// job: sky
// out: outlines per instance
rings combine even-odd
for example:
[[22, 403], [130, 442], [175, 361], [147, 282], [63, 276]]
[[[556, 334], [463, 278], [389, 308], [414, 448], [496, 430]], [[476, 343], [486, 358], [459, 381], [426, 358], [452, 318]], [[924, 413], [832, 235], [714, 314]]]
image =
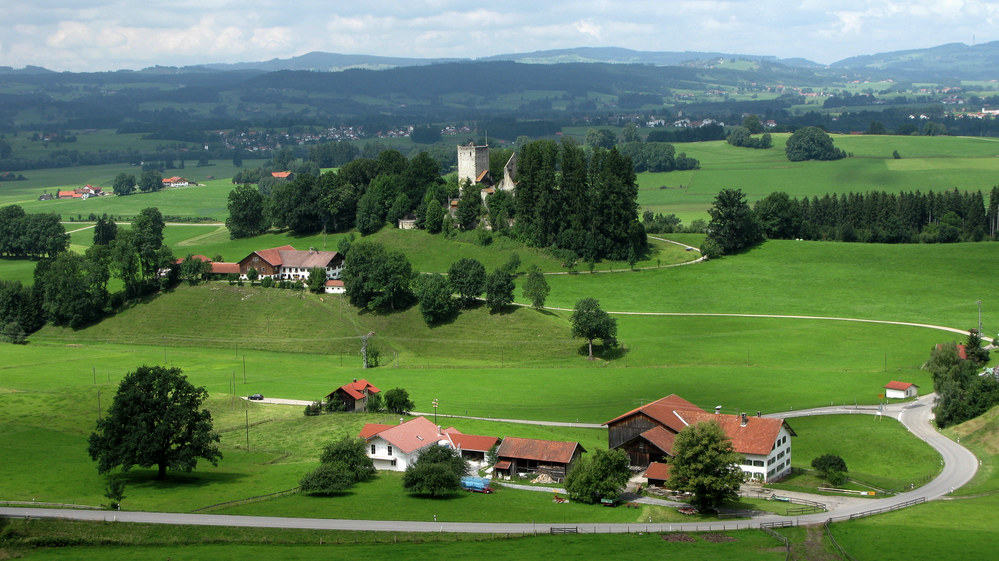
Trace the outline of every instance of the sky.
[[170, 0], [0, 0], [0, 66], [41, 66], [52, 70], [98, 71], [225, 62], [250, 62], [297, 56], [313, 51], [425, 58], [452, 57], [465, 58], [575, 47], [618, 47], [647, 51], [700, 51], [804, 58], [825, 64], [858, 55], [926, 47], [955, 42], [970, 44], [999, 40], [999, 0], [681, 0], [632, 2], [627, 0], [509, 0], [486, 2], [439, 0], [384, 1], [380, 0]]

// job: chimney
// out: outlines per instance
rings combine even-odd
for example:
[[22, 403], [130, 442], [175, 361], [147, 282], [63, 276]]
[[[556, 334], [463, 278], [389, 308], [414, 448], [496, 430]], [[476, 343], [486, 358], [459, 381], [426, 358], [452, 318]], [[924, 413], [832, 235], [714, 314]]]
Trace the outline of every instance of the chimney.
[[357, 379], [355, 378], [353, 378], [353, 382], [356, 383], [357, 381]]
[[741, 421], [740, 426], [744, 427], [745, 426], [746, 426], [748, 422], [746, 413], [741, 413]]
[[442, 435], [442, 429], [441, 425], [437, 425], [438, 435]]
[[717, 405], [715, 408], [715, 414], [718, 415], [721, 413], [722, 406], [721, 405]]

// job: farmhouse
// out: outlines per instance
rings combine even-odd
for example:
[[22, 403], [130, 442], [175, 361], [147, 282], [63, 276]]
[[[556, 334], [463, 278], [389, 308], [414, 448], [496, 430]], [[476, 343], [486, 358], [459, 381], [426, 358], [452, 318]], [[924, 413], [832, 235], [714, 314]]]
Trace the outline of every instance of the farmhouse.
[[918, 386], [911, 383], [896, 381], [891, 381], [884, 386], [885, 390], [885, 397], [902, 399], [906, 398], [915, 397], [918, 395]]
[[[490, 436], [464, 435], [453, 427], [443, 430], [424, 417], [418, 417], [398, 425], [366, 424], [358, 435], [366, 441], [366, 453], [372, 460], [376, 469], [382, 470], [403, 471], [416, 460], [421, 452], [431, 445], [446, 446], [460, 451], [464, 457], [473, 461], [484, 461], [485, 453], [499, 439]], [[479, 449], [488, 444], [489, 448]]]
[[359, 380], [355, 378], [352, 382], [344, 385], [338, 388], [325, 397], [328, 402], [334, 399], [338, 399], [345, 404], [345, 411], [362, 412], [366, 411], [367, 399], [370, 394], [380, 393], [379, 389], [363, 379]]
[[162, 179], [162, 183], [163, 187], [186, 187], [192, 184], [188, 179], [180, 176], [172, 176], [174, 177], [166, 178]]
[[280, 172], [271, 172], [271, 176], [276, 179], [287, 180], [289, 181], [294, 180], [294, 173], [289, 171], [282, 171]]
[[324, 291], [328, 294], [345, 294], [345, 286], [342, 280], [335, 279], [331, 279], [326, 281]]
[[293, 280], [304, 281], [308, 279], [310, 269], [317, 267], [324, 268], [328, 279], [338, 279], [342, 270], [344, 262], [343, 256], [335, 251], [297, 250], [289, 245], [279, 247], [255, 251], [238, 262], [240, 276], [245, 279], [250, 268], [255, 268], [260, 277], [270, 277], [276, 280]]
[[505, 437], [497, 451], [497, 462], [494, 466], [494, 474], [508, 477], [515, 473], [536, 472], [545, 473], [557, 481], [563, 480], [576, 460], [586, 451], [578, 442], [553, 441], [511, 437]]
[[716, 409], [715, 413], [709, 413], [674, 394], [635, 409], [605, 423], [608, 427], [608, 444], [610, 449], [622, 449], [628, 453], [631, 465], [644, 468], [655, 462], [664, 462], [671, 456], [676, 435], [686, 426], [706, 421], [716, 421], [731, 441], [736, 452], [744, 456], [744, 460], [738, 467], [751, 479], [770, 481], [781, 478], [789, 473], [791, 468], [791, 448], [789, 437], [797, 435], [783, 419], [762, 418], [758, 412], [756, 416], [722, 414]]

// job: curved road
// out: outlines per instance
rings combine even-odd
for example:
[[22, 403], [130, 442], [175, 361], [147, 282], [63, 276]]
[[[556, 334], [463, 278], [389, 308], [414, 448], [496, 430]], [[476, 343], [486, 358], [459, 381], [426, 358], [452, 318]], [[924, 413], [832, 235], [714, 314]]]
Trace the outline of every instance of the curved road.
[[[828, 519], [846, 519], [852, 515], [876, 509], [889, 508], [920, 497], [930, 500], [940, 497], [967, 483], [977, 473], [978, 461], [971, 452], [942, 435], [931, 426], [933, 393], [910, 403], [887, 405], [883, 414], [897, 419], [916, 436], [928, 443], [942, 455], [944, 466], [941, 474], [923, 487], [888, 498], [871, 500], [859, 504], [843, 506], [827, 512], [791, 518], [773, 515], [743, 521], [657, 524], [499, 523], [486, 523], [443, 521], [393, 521], [322, 519], [124, 511], [96, 511], [61, 509], [0, 507], [0, 516], [171, 524], [250, 527], [407, 532], [516, 533], [548, 533], [550, 528], [572, 526], [586, 533], [603, 533], [687, 531], [718, 531], [754, 528], [770, 523], [810, 524], [823, 522]], [[876, 407], [854, 408], [834, 406], [767, 415], [788, 418], [815, 415], [848, 414], [877, 414]]]

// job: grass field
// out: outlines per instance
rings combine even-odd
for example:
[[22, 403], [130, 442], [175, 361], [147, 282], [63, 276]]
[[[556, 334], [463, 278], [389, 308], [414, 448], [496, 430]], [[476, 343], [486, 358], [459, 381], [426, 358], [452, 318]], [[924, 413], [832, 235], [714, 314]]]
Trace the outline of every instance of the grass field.
[[[958, 137], [925, 137], [833, 135], [834, 144], [854, 156], [834, 162], [789, 162], [783, 151], [789, 134], [774, 134], [774, 148], [766, 150], [755, 150], [730, 146], [723, 141], [677, 144], [676, 148], [701, 161], [700, 170], [639, 174], [639, 203], [643, 209], [676, 214], [687, 224], [698, 218], [708, 220], [707, 211], [720, 189], [740, 188], [751, 203], [774, 191], [782, 191], [799, 198], [836, 193], [878, 191], [939, 191], [955, 188], [962, 190], [990, 190], [999, 171], [999, 140], [992, 138]], [[897, 149], [902, 159], [894, 159], [891, 153]]]

